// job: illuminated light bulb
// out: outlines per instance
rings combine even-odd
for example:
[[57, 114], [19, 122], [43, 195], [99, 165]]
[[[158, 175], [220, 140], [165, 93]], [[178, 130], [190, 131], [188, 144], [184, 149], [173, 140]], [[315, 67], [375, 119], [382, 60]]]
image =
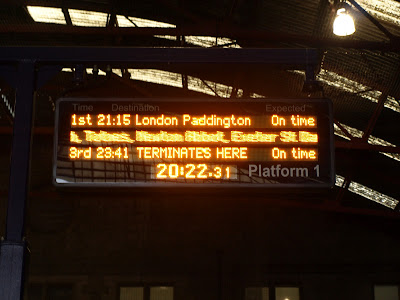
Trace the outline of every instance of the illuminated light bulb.
[[347, 36], [353, 34], [355, 31], [355, 26], [353, 18], [348, 13], [348, 12], [345, 7], [344, 7], [337, 9], [337, 15], [334, 21], [333, 26], [333, 33], [338, 36]]

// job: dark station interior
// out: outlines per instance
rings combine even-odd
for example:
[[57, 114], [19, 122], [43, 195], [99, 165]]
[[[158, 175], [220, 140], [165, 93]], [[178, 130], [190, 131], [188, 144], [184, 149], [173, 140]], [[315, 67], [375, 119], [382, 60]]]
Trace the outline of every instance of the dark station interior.
[[[110, 0], [6, 0], [0, 2], [0, 237], [0, 300], [353, 300], [400, 300], [400, 290], [400, 2], [396, 0], [311, 0], [251, 1], [237, 0], [215, 1], [154, 0], [148, 1]], [[146, 186], [60, 186], [53, 183], [57, 100], [62, 98], [93, 99], [155, 99], [165, 101], [184, 99], [243, 102], [276, 99], [331, 99], [333, 111], [332, 130], [334, 135], [332, 187], [231, 187], [180, 186], [173, 188]], [[337, 37], [331, 30], [339, 7], [349, 9], [355, 21], [355, 34]]]

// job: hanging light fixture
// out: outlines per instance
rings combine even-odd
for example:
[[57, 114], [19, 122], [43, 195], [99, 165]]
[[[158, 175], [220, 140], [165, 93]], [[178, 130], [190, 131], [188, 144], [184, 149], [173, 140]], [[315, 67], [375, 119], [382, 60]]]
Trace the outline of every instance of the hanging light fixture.
[[355, 26], [353, 18], [350, 13], [351, 9], [350, 5], [345, 2], [340, 2], [337, 10], [337, 14], [333, 24], [333, 33], [338, 36], [347, 36], [353, 34], [355, 31]]

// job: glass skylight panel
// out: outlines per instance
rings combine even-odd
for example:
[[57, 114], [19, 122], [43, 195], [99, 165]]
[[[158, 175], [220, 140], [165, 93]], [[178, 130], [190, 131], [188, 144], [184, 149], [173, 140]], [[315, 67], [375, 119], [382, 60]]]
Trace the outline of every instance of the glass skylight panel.
[[5, 107], [6, 107], [8, 111], [12, 116], [13, 118], [15, 115], [14, 108], [10, 103], [6, 96], [7, 95], [1, 94], [1, 98]]
[[[396, 147], [396, 145], [382, 139], [373, 136], [369, 136], [368, 141], [368, 143], [374, 145], [387, 146]], [[363, 131], [357, 129], [349, 126], [342, 123], [340, 123], [342, 127], [346, 129], [353, 137], [361, 138], [363, 135]], [[395, 160], [400, 161], [400, 154], [396, 153], [378, 152], [386, 156]], [[337, 135], [349, 140], [349, 139], [340, 129], [335, 123], [334, 126], [334, 133]]]
[[[357, 129], [350, 126], [346, 125], [342, 123], [339, 124], [343, 127], [343, 128], [347, 130], [348, 133], [354, 137], [361, 138], [362, 138], [363, 134], [363, 131]], [[339, 127], [335, 124], [334, 125], [335, 129], [337, 129], [338, 130], [335, 130], [335, 134], [338, 131], [342, 132]], [[344, 135], [346, 139], [349, 139], [346, 135], [342, 134], [343, 135], [337, 134], [341, 136]]]
[[[86, 73], [89, 74], [93, 74], [93, 68], [86, 68]], [[72, 72], [74, 71], [70, 68], [64, 68], [63, 67], [62, 72]], [[106, 73], [104, 71], [100, 70], [98, 70], [98, 75], [106, 75]]]
[[191, 90], [207, 94], [214, 96], [225, 98], [229, 98], [232, 92], [233, 87], [222, 84], [210, 81], [204, 80], [202, 80], [199, 78], [188, 76], [188, 89]]
[[368, 199], [383, 205], [394, 210], [397, 205], [399, 201], [391, 197], [374, 190], [359, 183], [352, 181], [349, 186], [349, 191], [364, 197]]
[[[393, 209], [395, 208], [399, 201], [391, 197], [387, 196], [365, 186], [355, 182], [351, 182], [348, 190], [364, 197], [368, 199], [379, 203]], [[341, 124], [352, 136], [360, 138], [363, 134], [363, 132], [359, 130], [344, 124]], [[370, 137], [368, 142], [375, 145], [394, 146], [388, 142], [374, 137]], [[349, 140], [350, 138], [346, 136], [336, 124], [334, 124], [334, 130], [335, 134]], [[396, 153], [386, 153], [380, 152], [380, 153], [389, 157], [396, 160], [400, 161], [400, 155]], [[336, 174], [336, 186], [342, 186], [344, 182], [344, 177]]]
[[107, 23], [107, 19], [108, 15], [107, 13], [98, 12], [82, 10], [73, 9], [69, 9], [69, 14], [72, 22], [74, 26], [96, 27], [105, 27]]
[[[390, 143], [382, 139], [371, 136], [368, 139], [368, 143], [375, 145], [379, 145], [386, 146], [396, 147], [396, 145]], [[395, 160], [400, 161], [400, 154], [398, 153], [393, 153], [379, 152], [382, 154], [386, 156]]]
[[[378, 203], [387, 207], [393, 209], [398, 205], [399, 201], [391, 197], [376, 191], [359, 183], [352, 181], [349, 186], [348, 190], [361, 196]], [[339, 175], [336, 175], [336, 181], [335, 185], [338, 186], [342, 186], [344, 182], [344, 177]]]
[[[184, 36], [187, 43], [203, 47], [223, 46], [225, 48], [241, 48], [232, 39], [221, 37], [197, 36]], [[134, 17], [127, 16], [117, 15], [118, 27], [147, 27], [170, 28], [176, 28], [176, 25], [168, 23]], [[176, 41], [176, 36], [166, 35], [156, 35], [153, 37], [159, 38]]]
[[177, 37], [176, 36], [166, 35], [154, 35], [154, 37], [159, 38], [170, 40], [177, 41]]
[[[177, 73], [154, 69], [130, 69], [128, 70], [131, 74], [131, 79], [136, 80], [171, 86], [181, 88], [183, 87], [182, 80], [182, 74]], [[188, 76], [188, 89], [194, 91], [204, 93], [209, 95], [221, 97], [226, 98], [230, 97], [232, 91], [232, 87], [223, 84], [217, 83], [210, 81], [202, 80], [199, 78]], [[121, 71], [117, 69], [113, 69], [114, 73], [122, 77]], [[243, 90], [239, 89], [237, 92], [238, 96], [243, 95]]]
[[135, 23], [131, 22], [127, 17], [119, 15], [117, 15], [118, 28], [119, 27], [138, 27], [140, 26]]
[[360, 0], [356, 2], [358, 2], [360, 6], [362, 6], [368, 13], [377, 18], [383, 20], [390, 22], [396, 25], [400, 25], [400, 3], [396, 1], [390, 0]]
[[112, 69], [112, 72], [117, 75], [121, 77], [122, 77], [122, 73], [121, 69]]
[[[86, 71], [88, 74], [94, 74], [93, 72], [93, 68], [87, 68]], [[105, 73], [104, 71], [99, 69], [98, 71], [98, 75], [106, 75], [106, 71]]]
[[[322, 69], [320, 73], [316, 76], [320, 81], [325, 83], [330, 86], [333, 86], [352, 93], [359, 93], [359, 96], [363, 98], [371, 101], [376, 103], [379, 101], [379, 97], [383, 94], [380, 91], [374, 90], [369, 91], [370, 87], [364, 85], [339, 75], [334, 72], [332, 72]], [[394, 98], [389, 96], [384, 105], [387, 108], [400, 113], [400, 106], [398, 102]]]
[[[347, 92], [354, 93], [358, 93], [359, 96], [372, 102], [377, 103], [382, 93], [376, 90], [370, 90], [371, 88], [355, 81], [349, 79], [334, 72], [329, 71], [325, 69], [321, 69], [320, 73], [317, 76], [318, 80], [328, 85], [342, 90]], [[400, 113], [400, 104], [396, 101], [394, 97], [390, 96], [389, 95], [383, 106], [394, 111]], [[305, 72], [300, 70], [295, 70], [291, 73], [301, 74], [305, 77]]]
[[140, 18], [127, 16], [117, 15], [118, 26], [121, 27], [148, 27], [169, 28], [176, 28], [176, 25], [158, 21]]
[[250, 93], [250, 98], [266, 98], [264, 97], [266, 96], [262, 95], [255, 93]]
[[[209, 47], [221, 46], [223, 48], [241, 48], [234, 40], [227, 38], [204, 36], [185, 36], [185, 42], [189, 44], [206, 48]], [[166, 35], [156, 35], [153, 37], [177, 41], [176, 36]]]
[[36, 6], [27, 6], [27, 9], [29, 13], [35, 22], [52, 23], [58, 24], [62, 24], [66, 25], [66, 21], [63, 13], [61, 8], [46, 7]]
[[203, 47], [210, 47], [226, 45], [225, 47], [236, 48], [240, 48], [240, 46], [236, 44], [235, 43], [232, 39], [221, 37], [200, 36], [185, 36], [185, 41], [190, 44]]
[[[332, 72], [326, 70], [322, 70], [318, 76], [319, 81], [323, 82], [328, 85], [353, 93], [359, 93], [370, 88]], [[358, 95], [362, 97], [374, 102], [378, 102], [378, 99], [382, 92], [376, 91], [369, 91]], [[395, 145], [382, 139], [372, 136], [368, 137], [368, 143], [374, 145], [393, 146], [393, 147], [397, 145]], [[394, 98], [389, 96], [385, 103], [385, 107], [389, 108], [397, 112], [400, 112], [400, 106]], [[352, 136], [360, 138], [363, 136], [363, 131], [356, 129], [344, 124], [341, 124]], [[395, 160], [400, 161], [400, 154], [396, 153], [379, 152], [386, 156]], [[337, 135], [349, 140], [349, 139], [340, 129], [335, 123], [334, 125], [334, 131], [335, 135]], [[305, 72], [300, 70], [293, 70], [292, 73], [301, 74], [305, 77]]]
[[159, 84], [172, 86], [181, 88], [183, 87], [182, 82], [182, 78], [180, 74], [161, 70], [153, 69], [130, 69], [128, 70], [131, 74], [131, 79], [154, 83]]
[[334, 134], [343, 138], [347, 140], [350, 140], [350, 138], [345, 134], [343, 132], [334, 122]]
[[335, 184], [337, 186], [342, 187], [344, 183], [344, 177], [339, 175], [336, 175], [336, 179]]

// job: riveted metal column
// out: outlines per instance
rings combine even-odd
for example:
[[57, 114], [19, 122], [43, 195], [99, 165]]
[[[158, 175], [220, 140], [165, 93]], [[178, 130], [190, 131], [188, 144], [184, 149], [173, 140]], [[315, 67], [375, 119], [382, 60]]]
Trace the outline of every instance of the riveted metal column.
[[10, 177], [5, 240], [2, 241], [0, 249], [0, 299], [5, 300], [17, 300], [23, 298], [24, 276], [25, 262], [27, 254], [27, 247], [24, 238], [25, 207], [28, 190], [29, 165], [33, 111], [33, 98], [35, 79], [34, 61], [29, 60], [19, 61], [16, 82], [16, 99], [15, 116], [13, 130], [13, 138]]

